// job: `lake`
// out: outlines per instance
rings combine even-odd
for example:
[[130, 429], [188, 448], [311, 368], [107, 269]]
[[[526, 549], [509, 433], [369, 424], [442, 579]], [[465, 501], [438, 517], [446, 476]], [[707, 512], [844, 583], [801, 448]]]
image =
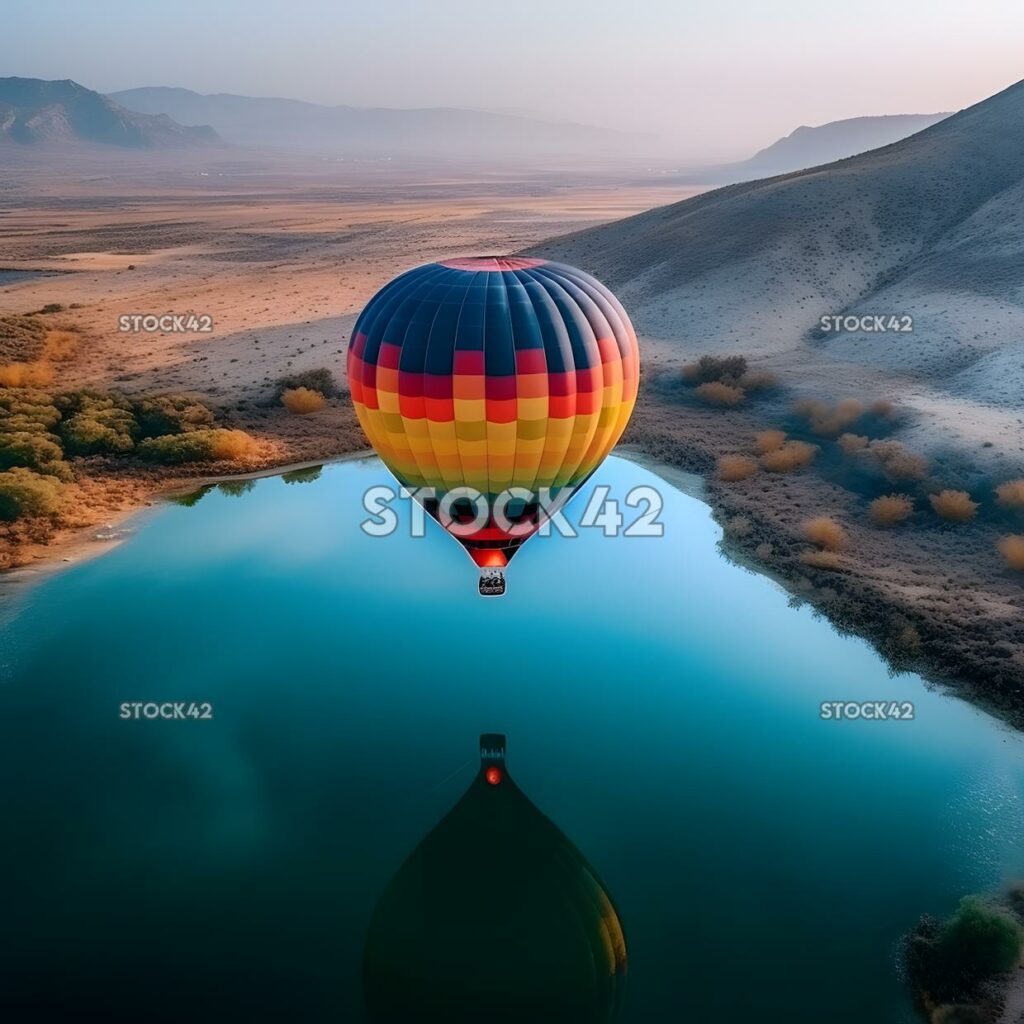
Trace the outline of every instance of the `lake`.
[[[409, 537], [407, 505], [397, 534], [371, 538], [360, 529], [364, 491], [391, 478], [373, 458], [330, 465], [314, 480], [266, 479], [207, 492], [149, 515], [120, 548], [52, 576], [6, 603], [0, 644], [4, 912], [6, 988], [18, 1002], [36, 998], [34, 1019], [70, 1019], [82, 1009], [108, 1021], [363, 1021], [358, 974], [364, 930], [379, 894], [397, 867], [470, 783], [481, 731], [507, 733], [510, 769], [524, 792], [578, 844], [614, 896], [626, 930], [631, 964], [623, 1022], [682, 1021], [883, 1024], [914, 1019], [897, 964], [898, 941], [923, 912], [948, 913], [963, 894], [994, 886], [1024, 869], [1024, 745], [984, 714], [905, 675], [893, 678], [869, 645], [838, 633], [771, 582], [726, 560], [708, 507], [630, 461], [612, 457], [596, 475], [620, 499], [636, 484], [656, 486], [664, 496], [663, 538], [605, 537], [599, 528], [531, 540], [510, 564], [505, 598], [480, 599], [473, 564], [434, 523], [422, 538]], [[913, 721], [822, 721], [821, 701], [913, 701]], [[118, 708], [129, 701], [207, 701], [212, 720], [124, 720]], [[588, 501], [582, 494], [568, 511], [578, 521]]]

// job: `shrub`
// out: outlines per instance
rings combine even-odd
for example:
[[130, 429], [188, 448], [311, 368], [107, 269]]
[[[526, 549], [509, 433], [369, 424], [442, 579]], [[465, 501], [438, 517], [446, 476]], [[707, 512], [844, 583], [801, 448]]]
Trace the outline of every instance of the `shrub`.
[[684, 380], [692, 384], [700, 384], [716, 382], [735, 384], [747, 373], [747, 360], [742, 356], [729, 356], [721, 357], [703, 354], [697, 362], [684, 366], [682, 372]]
[[830, 517], [826, 516], [821, 516], [805, 522], [802, 527], [803, 536], [809, 541], [824, 549], [835, 552], [846, 548], [849, 544], [849, 537], [843, 526]]
[[258, 454], [259, 448], [258, 442], [250, 435], [244, 431], [236, 429], [216, 429], [209, 432], [212, 436], [212, 455], [215, 460], [236, 461], [243, 461], [254, 457]]
[[723, 455], [717, 460], [718, 478], [724, 482], [735, 482], [749, 478], [758, 472], [758, 464], [752, 459], [739, 455]]
[[255, 486], [255, 480], [249, 479], [243, 479], [241, 480], [228, 480], [220, 482], [217, 486], [218, 491], [226, 496], [239, 497], [251, 492]]
[[800, 553], [800, 561], [807, 566], [828, 571], [841, 571], [844, 567], [842, 556], [837, 551], [823, 550], [811, 550]]
[[277, 401], [281, 401], [285, 392], [292, 389], [305, 388], [318, 392], [326, 398], [338, 397], [341, 393], [337, 383], [331, 371], [327, 368], [320, 368], [296, 373], [279, 379], [275, 385], [274, 396]]
[[1024, 509], [1024, 479], [1018, 479], [1001, 484], [996, 490], [997, 502], [1005, 508]]
[[779, 449], [762, 455], [760, 461], [763, 468], [769, 472], [778, 473], [790, 473], [804, 468], [813, 462], [817, 454], [818, 448], [814, 445], [801, 441], [788, 441]]
[[286, 389], [281, 396], [282, 403], [289, 412], [302, 415], [308, 414], [322, 409], [326, 403], [323, 393], [304, 387]]
[[212, 427], [215, 421], [214, 413], [205, 405], [196, 399], [184, 394], [166, 394], [141, 399], [134, 403], [133, 409], [142, 438], [149, 438]]
[[767, 372], [745, 372], [738, 380], [737, 384], [749, 393], [759, 393], [772, 390], [778, 386], [778, 380], [776, 376]]
[[24, 467], [15, 467], [0, 473], [0, 519], [11, 521], [27, 516], [51, 516], [58, 511], [62, 498], [62, 484], [54, 477], [40, 475]]
[[1010, 567], [1016, 570], [1024, 571], [1024, 536], [1018, 535], [1009, 535], [998, 541], [998, 548]]
[[899, 441], [877, 440], [870, 442], [868, 450], [877, 460], [887, 478], [892, 482], [923, 480], [927, 476], [928, 462], [923, 456], [907, 451]]
[[190, 462], [241, 461], [254, 456], [258, 451], [258, 443], [244, 431], [219, 429], [197, 430], [147, 439], [138, 444], [137, 454], [145, 460], [167, 465], [176, 465]]
[[838, 401], [834, 406], [819, 400], [804, 400], [796, 404], [796, 411], [806, 419], [812, 431], [821, 436], [835, 436], [862, 417], [864, 413], [863, 403], [853, 397]]
[[868, 437], [851, 433], [844, 433], [838, 439], [839, 446], [845, 454], [850, 455], [868, 448], [869, 442]]
[[933, 509], [941, 518], [953, 522], [966, 522], [972, 520], [977, 512], [978, 504], [972, 500], [968, 492], [947, 489], [928, 497]]
[[[0, 432], [0, 470], [20, 466], [65, 479], [70, 479], [70, 468], [63, 459], [64, 453], [56, 437], [48, 432], [32, 430], [18, 430]], [[0, 431], [6, 425], [0, 419]]]
[[937, 952], [952, 973], [968, 980], [977, 982], [1012, 969], [1020, 958], [1024, 936], [1020, 926], [1009, 911], [986, 902], [977, 897], [965, 897], [956, 911], [940, 928], [936, 942]]
[[66, 414], [59, 428], [68, 454], [98, 454], [102, 453], [123, 454], [133, 449], [139, 430], [129, 403], [119, 396], [87, 392], [79, 392], [61, 396], [57, 401]]
[[30, 363], [23, 363], [19, 362], [0, 367], [0, 387], [9, 387], [14, 388], [46, 386], [53, 381], [53, 371], [51, 366], [46, 362]]
[[708, 382], [696, 387], [696, 394], [708, 404], [719, 407], [733, 407], [738, 405], [745, 399], [745, 393], [742, 388], [719, 382]]
[[869, 506], [869, 516], [877, 525], [886, 526], [894, 525], [907, 519], [913, 514], [914, 508], [913, 499], [908, 496], [900, 494], [892, 494], [875, 499]]
[[881, 418], [889, 418], [895, 413], [895, 404], [886, 399], [880, 399], [871, 403], [869, 410], [871, 414]]
[[758, 451], [763, 454], [779, 450], [785, 444], [787, 435], [784, 431], [773, 429], [758, 432], [755, 436], [755, 445]]

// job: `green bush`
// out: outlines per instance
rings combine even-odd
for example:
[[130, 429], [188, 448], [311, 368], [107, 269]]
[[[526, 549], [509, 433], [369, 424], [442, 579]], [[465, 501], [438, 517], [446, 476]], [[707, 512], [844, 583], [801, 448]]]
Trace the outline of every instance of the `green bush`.
[[66, 452], [73, 455], [102, 454], [124, 454], [133, 450], [139, 431], [130, 403], [120, 396], [86, 392], [79, 392], [59, 397], [58, 404], [64, 415], [60, 428]]
[[63, 458], [63, 451], [55, 436], [44, 431], [7, 431], [2, 428], [8, 425], [0, 423], [0, 463], [0, 471], [20, 466], [65, 479], [70, 479], [71, 473], [70, 468]]
[[168, 394], [146, 398], [136, 401], [133, 409], [142, 438], [151, 438], [209, 428], [214, 425], [215, 419], [213, 412], [198, 400], [183, 394]]
[[205, 430], [198, 430], [179, 434], [170, 434], [141, 441], [137, 447], [136, 452], [142, 458], [148, 461], [166, 465], [176, 465], [191, 462], [199, 462], [212, 461], [214, 457], [213, 431]]
[[27, 516], [52, 516], [59, 509], [62, 498], [62, 483], [53, 477], [39, 475], [24, 467], [15, 467], [0, 473], [0, 520], [12, 521]]
[[319, 465], [290, 471], [281, 475], [281, 480], [287, 484], [295, 484], [306, 483], [316, 481], [320, 477], [323, 467], [322, 465]]
[[977, 897], [965, 897], [956, 911], [940, 928], [937, 938], [937, 950], [950, 969], [964, 978], [980, 980], [1011, 970], [1020, 959], [1024, 937], [1021, 927], [1008, 910], [986, 902]]
[[217, 486], [218, 491], [227, 496], [238, 497], [250, 492], [255, 488], [255, 480], [249, 479], [243, 480], [230, 480], [220, 482]]
[[302, 388], [318, 392], [326, 398], [338, 397], [341, 391], [331, 371], [325, 368], [298, 372], [278, 380], [275, 386], [274, 396], [275, 402], [280, 402], [285, 391]]

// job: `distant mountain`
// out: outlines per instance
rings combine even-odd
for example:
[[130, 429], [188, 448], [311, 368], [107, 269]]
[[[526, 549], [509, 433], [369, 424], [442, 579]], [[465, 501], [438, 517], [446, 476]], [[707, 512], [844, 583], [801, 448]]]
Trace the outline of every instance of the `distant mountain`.
[[[903, 372], [959, 400], [1015, 412], [1024, 407], [1024, 208], [1024, 86], [1024, 81], [894, 144], [828, 165], [769, 179], [733, 185], [623, 220], [552, 240], [535, 251], [588, 269], [618, 291], [644, 333], [674, 341], [683, 352], [716, 347], [791, 360], [794, 379], [806, 379], [812, 365], [819, 366], [823, 388], [833, 384], [841, 367], [871, 367], [879, 373]], [[912, 315], [913, 333], [822, 332], [819, 318], [828, 314]], [[1024, 447], [1017, 422], [1015, 448]]]
[[71, 80], [50, 81], [35, 79], [9, 77], [0, 79], [0, 137], [22, 144], [49, 142], [87, 142], [143, 149], [201, 145], [220, 141], [211, 127], [187, 127], [164, 115], [158, 116], [136, 113], [123, 108], [110, 99]]
[[204, 95], [182, 88], [148, 87], [113, 93], [111, 98], [128, 109], [151, 115], [165, 114], [181, 122], [211, 124], [228, 143], [363, 157], [410, 156], [454, 157], [477, 156], [533, 157], [538, 156], [621, 154], [625, 149], [651, 141], [653, 137], [633, 135], [575, 123], [561, 123], [513, 114], [457, 108], [390, 109], [329, 106], [281, 98], [258, 98], [227, 94]]
[[814, 127], [802, 126], [744, 161], [712, 168], [696, 176], [704, 183], [727, 184], [784, 174], [829, 163], [888, 145], [921, 131], [951, 115], [947, 113], [875, 116], [870, 116], [841, 120]]

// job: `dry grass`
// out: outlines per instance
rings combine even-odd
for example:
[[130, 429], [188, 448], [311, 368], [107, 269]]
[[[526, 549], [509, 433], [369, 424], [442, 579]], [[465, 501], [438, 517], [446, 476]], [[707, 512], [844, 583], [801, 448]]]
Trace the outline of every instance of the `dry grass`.
[[290, 412], [301, 415], [313, 413], [323, 408], [326, 404], [326, 399], [322, 393], [305, 387], [299, 387], [284, 390], [281, 399], [283, 405]]
[[806, 419], [812, 431], [820, 436], [835, 437], [862, 417], [865, 411], [863, 403], [854, 397], [841, 400], [834, 405], [818, 400], [809, 399], [797, 403], [796, 411]]
[[13, 388], [46, 386], [52, 383], [54, 376], [53, 369], [49, 362], [40, 361], [33, 363], [14, 363], [0, 367], [0, 387], [9, 387]]
[[[0, 333], [7, 331], [6, 337], [0, 338], [0, 351], [15, 351], [20, 343], [22, 352], [35, 358], [16, 360], [0, 366], [0, 387], [38, 387], [50, 385], [54, 379], [53, 363], [67, 361], [74, 356], [80, 339], [76, 332], [62, 329], [40, 330], [32, 318], [14, 318], [0, 318]], [[27, 320], [31, 326], [14, 329], [9, 326], [11, 321]]]
[[769, 429], [755, 434], [755, 445], [758, 451], [762, 454], [777, 451], [785, 444], [787, 436], [785, 432], [777, 429]]
[[1018, 479], [1001, 484], [996, 490], [997, 501], [1003, 508], [1024, 509], [1024, 479]]
[[831, 517], [821, 515], [802, 524], [802, 534], [808, 541], [817, 545], [821, 548], [833, 552], [843, 550], [849, 546], [849, 535], [843, 526]]
[[801, 562], [808, 566], [829, 571], [841, 571], [844, 567], [843, 557], [835, 551], [829, 550], [809, 550], [801, 553], [799, 557]]
[[779, 449], [763, 454], [760, 461], [762, 466], [766, 471], [774, 473], [791, 473], [807, 467], [814, 461], [818, 450], [816, 446], [800, 441], [793, 440], [785, 443]]
[[1024, 571], [1024, 536], [1018, 535], [1008, 535], [998, 542], [999, 550], [1010, 567], [1016, 570]]
[[707, 404], [718, 407], [734, 407], [743, 402], [746, 396], [742, 388], [719, 382], [715, 381], [702, 384], [695, 389], [695, 393]]
[[865, 436], [851, 433], [844, 433], [838, 439], [838, 444], [844, 453], [848, 455], [865, 450], [869, 447], [869, 438]]
[[241, 430], [218, 429], [212, 432], [213, 436], [211, 440], [213, 458], [217, 460], [236, 461], [244, 461], [255, 457], [259, 451], [259, 444], [251, 435]]
[[759, 468], [757, 462], [747, 457], [739, 455], [724, 455], [717, 460], [717, 468], [719, 479], [725, 482], [735, 482], [747, 479], [757, 473]]
[[913, 515], [914, 507], [913, 499], [907, 495], [897, 494], [891, 494], [876, 499], [869, 505], [869, 516], [874, 523], [881, 526], [889, 526], [897, 524], [907, 519]]
[[929, 500], [935, 513], [947, 521], [960, 523], [967, 522], [975, 518], [979, 505], [972, 500], [968, 492], [947, 489], [929, 496]]

